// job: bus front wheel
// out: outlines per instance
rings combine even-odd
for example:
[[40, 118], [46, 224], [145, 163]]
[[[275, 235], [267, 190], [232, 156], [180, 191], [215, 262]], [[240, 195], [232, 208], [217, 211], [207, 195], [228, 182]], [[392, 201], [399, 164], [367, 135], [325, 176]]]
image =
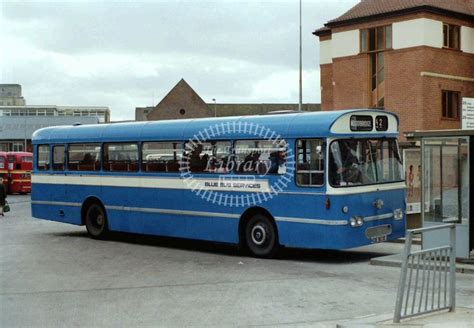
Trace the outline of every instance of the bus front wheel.
[[278, 241], [277, 230], [273, 222], [267, 216], [260, 214], [256, 214], [247, 222], [245, 233], [245, 238], [247, 247], [254, 257], [269, 258], [273, 257], [278, 249]]
[[107, 224], [107, 219], [105, 210], [100, 204], [94, 203], [87, 208], [85, 220], [87, 230], [90, 236], [95, 239], [103, 239], [106, 235], [108, 231]]

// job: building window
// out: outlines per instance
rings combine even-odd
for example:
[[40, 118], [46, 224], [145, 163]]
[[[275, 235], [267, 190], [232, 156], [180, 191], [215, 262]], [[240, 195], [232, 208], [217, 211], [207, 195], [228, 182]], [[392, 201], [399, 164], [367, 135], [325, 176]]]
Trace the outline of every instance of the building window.
[[21, 142], [14, 142], [12, 145], [12, 151], [17, 152], [25, 151], [24, 150], [24, 144]]
[[459, 51], [460, 47], [460, 27], [458, 26], [444, 23], [443, 26], [443, 46], [447, 48], [458, 49]]
[[360, 49], [361, 53], [368, 53], [369, 67], [369, 83], [370, 87], [369, 92], [369, 106], [373, 108], [384, 108], [384, 73], [385, 69], [384, 60], [384, 51], [392, 48], [392, 26], [390, 25], [360, 30]]
[[390, 25], [360, 30], [360, 52], [366, 52], [379, 51], [388, 49], [392, 48], [392, 26]]
[[460, 92], [443, 90], [442, 93], [442, 117], [445, 118], [454, 119], [458, 119], [459, 117], [459, 112], [461, 101]]
[[179, 113], [182, 115], [184, 115], [186, 113], [185, 109], [180, 109]]

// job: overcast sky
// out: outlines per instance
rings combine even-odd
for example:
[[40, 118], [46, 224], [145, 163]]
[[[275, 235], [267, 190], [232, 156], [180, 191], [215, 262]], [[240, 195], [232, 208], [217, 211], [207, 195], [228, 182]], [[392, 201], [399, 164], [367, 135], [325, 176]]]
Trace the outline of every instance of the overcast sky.
[[[299, 0], [248, 1], [86, 1], [12, 2], [0, 0], [0, 83], [20, 83], [28, 105], [91, 105], [110, 106], [113, 120], [133, 119], [135, 107], [157, 104], [181, 78], [185, 79], [207, 103], [215, 97], [218, 103], [269, 103], [298, 102], [298, 48]], [[320, 102], [319, 75], [319, 44], [312, 32], [329, 20], [340, 15], [356, 4], [359, 0], [303, 0], [303, 102]]]

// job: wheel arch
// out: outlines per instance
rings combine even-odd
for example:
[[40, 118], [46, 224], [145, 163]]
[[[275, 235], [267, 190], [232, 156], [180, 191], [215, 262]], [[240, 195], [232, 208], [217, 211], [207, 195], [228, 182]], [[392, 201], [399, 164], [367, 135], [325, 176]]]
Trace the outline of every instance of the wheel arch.
[[245, 210], [242, 214], [240, 218], [239, 225], [239, 244], [242, 246], [246, 245], [245, 244], [245, 229], [246, 225], [253, 216], [257, 214], [261, 214], [267, 216], [271, 221], [274, 226], [277, 238], [277, 242], [279, 242], [279, 236], [278, 227], [276, 223], [275, 219], [271, 213], [266, 209], [262, 207], [258, 206], [254, 206]]
[[90, 205], [95, 203], [98, 204], [104, 208], [104, 212], [105, 211], [105, 207], [102, 202], [98, 197], [94, 196], [88, 196], [83, 203], [81, 207], [81, 226], [84, 225], [85, 225], [85, 218], [86, 212], [88, 208]]

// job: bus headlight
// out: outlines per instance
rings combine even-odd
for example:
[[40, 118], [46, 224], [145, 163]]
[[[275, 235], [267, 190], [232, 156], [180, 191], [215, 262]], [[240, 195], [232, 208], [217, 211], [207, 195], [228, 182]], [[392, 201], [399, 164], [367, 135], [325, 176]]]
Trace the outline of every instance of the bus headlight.
[[358, 227], [362, 225], [363, 223], [363, 218], [359, 216], [353, 216], [355, 217], [351, 217], [350, 222], [351, 227]]
[[401, 209], [397, 209], [393, 211], [394, 218], [395, 220], [399, 220], [403, 219], [403, 210]]

